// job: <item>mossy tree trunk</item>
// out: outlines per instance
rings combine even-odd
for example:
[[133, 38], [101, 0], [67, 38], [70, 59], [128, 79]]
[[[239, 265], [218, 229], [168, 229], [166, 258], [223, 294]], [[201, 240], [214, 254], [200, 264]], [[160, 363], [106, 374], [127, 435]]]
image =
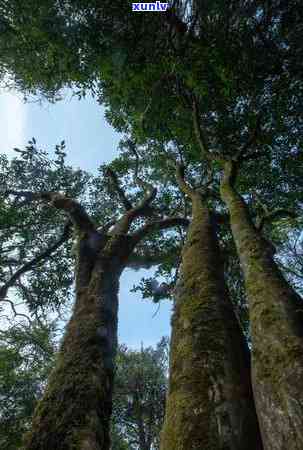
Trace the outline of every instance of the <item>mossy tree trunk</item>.
[[234, 189], [234, 184], [236, 173], [236, 164], [231, 162], [226, 162], [224, 175], [221, 185], [221, 195], [229, 210], [231, 227], [244, 274], [246, 289], [249, 301], [252, 343], [252, 367], [254, 394], [265, 450], [298, 450], [303, 448], [303, 392], [302, 388], [303, 372], [303, 316], [302, 301], [286, 281], [282, 275], [274, 260], [271, 246], [261, 235], [252, 222], [247, 208], [242, 198]]
[[149, 221], [133, 232], [129, 233], [132, 223], [139, 217], [144, 217], [150, 212], [149, 205], [155, 197], [157, 190], [148, 185], [143, 199], [135, 207], [130, 203], [121, 187], [115, 174], [111, 172], [114, 184], [126, 210], [125, 214], [108, 230], [107, 226], [100, 232], [82, 206], [77, 202], [59, 193], [50, 192], [34, 193], [25, 191], [9, 193], [18, 197], [25, 197], [26, 201], [43, 201], [58, 209], [62, 210], [68, 215], [77, 235], [76, 298], [72, 316], [68, 324], [55, 367], [50, 376], [46, 390], [35, 411], [31, 430], [24, 438], [23, 450], [110, 450], [109, 424], [111, 415], [115, 358], [117, 345], [118, 295], [119, 276], [132, 254], [132, 260], [136, 263], [134, 250], [137, 244], [150, 233], [175, 226], [187, 225], [186, 219], [175, 217]]
[[193, 206], [192, 222], [189, 229], [186, 243], [182, 255], [181, 275], [176, 289], [175, 308], [172, 320], [172, 332], [170, 358], [170, 377], [165, 420], [161, 438], [161, 450], [168, 450], [245, 450], [254, 450], [262, 448], [252, 393], [250, 375], [250, 360], [247, 345], [234, 312], [225, 286], [223, 270], [213, 219], [206, 202], [199, 193], [179, 181], [183, 189], [191, 197]]
[[119, 254], [111, 254], [106, 247], [97, 254], [92, 254], [82, 246], [81, 253], [78, 263], [78, 272], [76, 292], [76, 300], [73, 313], [67, 327], [56, 365], [50, 377], [46, 391], [35, 412], [31, 431], [26, 438], [25, 449], [30, 450], [72, 450], [106, 450], [110, 449], [109, 434], [114, 373], [114, 365], [117, 343], [118, 284], [122, 268], [122, 246]]

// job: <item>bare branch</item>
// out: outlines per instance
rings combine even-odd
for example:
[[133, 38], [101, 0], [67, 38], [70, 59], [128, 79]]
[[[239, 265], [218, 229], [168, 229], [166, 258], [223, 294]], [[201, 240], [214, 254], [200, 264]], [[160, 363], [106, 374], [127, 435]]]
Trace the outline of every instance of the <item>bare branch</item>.
[[153, 209], [150, 205], [155, 198], [157, 193], [157, 189], [147, 182], [143, 180], [138, 176], [139, 164], [139, 156], [136, 150], [134, 142], [129, 141], [129, 148], [135, 156], [136, 160], [136, 164], [134, 177], [137, 184], [144, 190], [145, 194], [144, 198], [135, 206], [128, 210], [116, 224], [110, 234], [123, 234], [127, 233], [131, 225], [135, 219], [141, 216], [151, 216], [155, 215], [155, 211]]
[[108, 166], [105, 173], [109, 176], [115, 191], [116, 191], [124, 207], [127, 211], [131, 209], [133, 207], [131, 203], [128, 199], [124, 191], [121, 187], [116, 173], [110, 168]]
[[6, 298], [5, 299], [1, 299], [1, 301], [9, 304], [13, 313], [14, 317], [21, 317], [27, 319], [27, 321], [30, 323], [28, 324], [32, 324], [32, 321], [29, 316], [25, 315], [27, 314], [19, 313], [17, 312], [14, 304], [13, 301], [10, 300]]
[[141, 216], [145, 216], [150, 214], [149, 203], [154, 199], [149, 196], [147, 196], [135, 207], [127, 212], [122, 216], [120, 220], [118, 220], [113, 228], [110, 232], [111, 235], [120, 234], [126, 234], [134, 220]]
[[184, 194], [189, 196], [192, 200], [199, 194], [205, 197], [212, 197], [216, 199], [220, 198], [218, 194], [214, 191], [208, 188], [213, 183], [213, 179], [209, 170], [208, 173], [208, 180], [202, 185], [196, 186], [198, 187], [193, 188], [185, 181], [184, 172], [184, 166], [177, 163], [176, 168], [176, 179], [180, 189]]
[[149, 222], [143, 226], [132, 235], [132, 240], [135, 245], [148, 235], [153, 232], [168, 229], [173, 227], [180, 226], [189, 227], [189, 220], [185, 218], [177, 217], [170, 217], [170, 218]]
[[25, 264], [13, 274], [7, 282], [1, 287], [0, 292], [0, 301], [4, 300], [8, 293], [8, 289], [14, 285], [19, 278], [27, 272], [31, 270], [40, 262], [46, 259], [58, 249], [61, 245], [67, 241], [70, 236], [71, 226], [70, 220], [65, 226], [62, 234], [60, 238], [52, 245], [40, 254]]
[[73, 199], [69, 198], [62, 194], [57, 192], [43, 192], [37, 193], [26, 191], [16, 191], [8, 190], [5, 194], [14, 196], [18, 199], [19, 198], [24, 198], [24, 200], [21, 204], [21, 206], [30, 202], [35, 201], [41, 201], [49, 203], [57, 209], [65, 211], [69, 215], [71, 220], [76, 227], [82, 231], [89, 232], [95, 231], [96, 227], [85, 210], [78, 202]]

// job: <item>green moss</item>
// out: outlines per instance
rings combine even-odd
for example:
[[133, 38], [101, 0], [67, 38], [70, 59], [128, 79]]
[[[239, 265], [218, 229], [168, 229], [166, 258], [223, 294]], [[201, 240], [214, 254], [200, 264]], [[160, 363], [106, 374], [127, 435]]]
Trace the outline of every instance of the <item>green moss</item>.
[[[221, 194], [229, 209], [231, 226], [244, 274], [249, 305], [253, 352], [252, 357], [252, 368], [255, 385], [254, 391], [258, 410], [258, 414], [262, 421], [263, 437], [268, 448], [284, 448], [286, 442], [288, 448], [297, 450], [302, 447], [302, 441], [303, 418], [302, 412], [303, 396], [301, 386], [303, 371], [303, 339], [302, 332], [303, 326], [302, 303], [283, 277], [274, 261], [272, 246], [265, 240], [254, 226], [246, 206], [242, 199], [230, 184], [222, 184]], [[279, 428], [278, 442], [276, 432]]]
[[[197, 205], [195, 205], [195, 216], [190, 228], [182, 260], [182, 274], [176, 290], [175, 310], [172, 320], [172, 331], [170, 373], [170, 384], [165, 421], [161, 439], [161, 450], [221, 450], [234, 447], [233, 441], [240, 440], [239, 448], [256, 449], [255, 443], [258, 436], [258, 428], [252, 399], [247, 392], [247, 387], [241, 378], [246, 362], [245, 349], [240, 345], [244, 340], [234, 314], [225, 315], [223, 305], [228, 301], [222, 288], [223, 276], [217, 263], [220, 259], [216, 237], [212, 228], [209, 214], [202, 208], [202, 214], [197, 214]], [[252, 419], [248, 426], [243, 424], [243, 415], [249, 415], [250, 409]], [[247, 443], [248, 428], [253, 430], [251, 442]], [[237, 359], [231, 357], [233, 351], [237, 351]]]
[[56, 366], [50, 377], [46, 391], [35, 412], [32, 429], [25, 437], [24, 450], [68, 450], [85, 449], [82, 445], [85, 440], [94, 436], [95, 441], [104, 449], [109, 448], [109, 443], [104, 439], [109, 433], [109, 420], [111, 409], [111, 389], [113, 378], [113, 366], [105, 367], [104, 361], [115, 351], [98, 331], [100, 324], [100, 313], [98, 304], [99, 296], [87, 292], [78, 298], [78, 305], [68, 325], [63, 343], [57, 361]]

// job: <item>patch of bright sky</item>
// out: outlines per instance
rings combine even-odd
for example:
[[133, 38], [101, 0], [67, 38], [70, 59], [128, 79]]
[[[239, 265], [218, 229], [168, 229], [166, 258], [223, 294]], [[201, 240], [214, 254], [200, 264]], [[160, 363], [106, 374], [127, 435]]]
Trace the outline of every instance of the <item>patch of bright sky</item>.
[[1, 92], [0, 99], [0, 119], [1, 129], [0, 152], [13, 156], [12, 147], [23, 147], [25, 140], [25, 134], [26, 112], [25, 108], [18, 96], [5, 92]]
[[[62, 101], [52, 104], [45, 102], [41, 104], [37, 102], [24, 104], [20, 95], [11, 92], [0, 91], [0, 118], [1, 128], [0, 151], [14, 157], [13, 147], [24, 148], [28, 140], [35, 137], [39, 146], [45, 150], [52, 152], [56, 144], [65, 139], [68, 161], [72, 166], [95, 172], [101, 163], [111, 161], [117, 154], [117, 145], [121, 136], [115, 132], [105, 120], [104, 109], [89, 97], [81, 101], [67, 93]], [[170, 333], [170, 311], [171, 307], [169, 302], [162, 302], [157, 315], [153, 317], [158, 306], [147, 301], [143, 301], [138, 293], [129, 293], [132, 286], [140, 281], [142, 276], [151, 276], [151, 272], [143, 270], [137, 272], [126, 269], [121, 278], [119, 321], [119, 342], [134, 348], [140, 348], [142, 341], [144, 346], [155, 345], [161, 337]]]

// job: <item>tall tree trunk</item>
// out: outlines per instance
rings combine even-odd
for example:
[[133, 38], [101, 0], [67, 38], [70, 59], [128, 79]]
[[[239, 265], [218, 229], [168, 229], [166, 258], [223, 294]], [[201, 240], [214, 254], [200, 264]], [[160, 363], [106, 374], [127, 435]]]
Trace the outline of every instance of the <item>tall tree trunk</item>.
[[242, 197], [234, 189], [235, 170], [234, 165], [230, 162], [225, 164], [225, 172], [221, 185], [221, 195], [229, 210], [231, 227], [244, 274], [246, 289], [249, 301], [252, 343], [253, 348], [252, 357], [253, 388], [263, 441], [266, 450], [303, 450], [303, 392], [302, 388], [303, 372], [303, 318], [302, 301], [285, 280], [274, 261], [272, 249], [254, 226]]
[[93, 260], [89, 255], [83, 255], [79, 263], [75, 305], [73, 313], [67, 327], [56, 365], [49, 379], [46, 391], [35, 412], [31, 431], [25, 438], [25, 450], [106, 450], [110, 448], [109, 436], [114, 370], [114, 365], [117, 343], [117, 335], [118, 285], [121, 268], [120, 261], [114, 258], [108, 259], [102, 253]]
[[[42, 201], [67, 214], [78, 237], [77, 241], [78, 245], [76, 272], [76, 300], [74, 310], [66, 331], [56, 365], [49, 379], [45, 394], [36, 408], [31, 431], [24, 438], [23, 450], [110, 450], [109, 425], [112, 406], [112, 393], [117, 342], [118, 286], [121, 273], [137, 244], [150, 233], [176, 226], [187, 226], [187, 219], [176, 217], [147, 221], [133, 232], [129, 233], [130, 228], [136, 219], [151, 215], [150, 204], [156, 196], [158, 190], [138, 177], [138, 153], [133, 149], [136, 159], [135, 180], [145, 190], [143, 199], [134, 206], [129, 200], [120, 185], [116, 174], [109, 168], [107, 172], [126, 211], [114, 224], [98, 229], [82, 205], [75, 200], [57, 192], [9, 191], [11, 196], [25, 198], [26, 202]], [[62, 243], [65, 235], [56, 244], [34, 260], [34, 263], [47, 256]], [[11, 285], [11, 281], [3, 288], [7, 290]], [[21, 271], [21, 274], [28, 268], [27, 263]]]
[[161, 450], [167, 450], [254, 450], [262, 448], [252, 394], [250, 378], [250, 362], [248, 350], [243, 336], [226, 290], [218, 243], [211, 214], [206, 203], [199, 194], [191, 194], [193, 205], [193, 217], [182, 256], [181, 276], [176, 289], [175, 308], [172, 320], [172, 333], [170, 359], [170, 379], [165, 421], [161, 437]]

